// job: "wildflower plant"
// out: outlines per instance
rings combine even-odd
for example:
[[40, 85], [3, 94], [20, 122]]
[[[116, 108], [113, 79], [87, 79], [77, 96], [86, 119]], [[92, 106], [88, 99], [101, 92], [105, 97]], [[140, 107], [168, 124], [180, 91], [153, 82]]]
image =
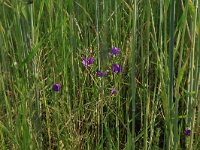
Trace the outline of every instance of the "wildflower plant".
[[191, 132], [192, 131], [188, 128], [187, 127], [184, 131], [184, 135], [186, 136], [190, 136]]
[[[118, 63], [120, 59], [120, 49], [116, 47], [112, 47], [114, 48], [111, 48], [111, 52], [108, 54], [115, 57], [113, 57], [112, 56], [109, 63], [105, 65], [109, 66], [108, 69], [109, 70], [104, 71], [100, 69], [96, 72], [96, 76], [100, 78], [103, 77], [107, 77], [104, 81], [108, 80], [107, 81], [106, 83], [107, 83], [105, 88], [107, 89], [111, 89], [109, 91], [109, 96], [113, 96], [112, 97], [117, 95], [118, 91], [116, 86], [118, 82], [118, 77], [116, 77], [121, 75], [119, 75], [122, 71], [122, 66]], [[116, 57], [114, 56], [118, 56]]]
[[96, 75], [99, 77], [104, 77], [108, 75], [108, 72], [106, 71], [97, 71]]
[[54, 92], [59, 92], [61, 89], [61, 85], [57, 83], [55, 84], [53, 84], [52, 89]]
[[111, 53], [111, 54], [115, 56], [119, 55], [120, 51], [120, 49], [116, 47], [113, 47]]
[[94, 58], [92, 57], [86, 57], [82, 59], [82, 64], [86, 67], [90, 67], [93, 63], [94, 65]]
[[118, 64], [113, 64], [112, 67], [112, 72], [117, 74], [122, 72], [122, 67]]

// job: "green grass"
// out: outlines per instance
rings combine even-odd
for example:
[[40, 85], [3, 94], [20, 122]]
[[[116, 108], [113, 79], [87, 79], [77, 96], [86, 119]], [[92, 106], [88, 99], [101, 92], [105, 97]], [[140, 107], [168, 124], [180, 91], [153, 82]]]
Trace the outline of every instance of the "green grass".
[[[80, 1], [74, 0], [57, 1], [47, 0], [34, 1], [29, 4], [24, 0], [0, 0], [0, 149], [64, 149], [68, 150], [81, 149], [122, 149], [126, 150], [133, 149], [143, 149], [147, 150], [156, 149], [198, 149], [200, 145], [200, 104], [200, 14], [200, 2], [196, 0], [186, 0], [174, 1], [174, 9], [172, 0], [109, 0], [84, 0]], [[86, 69], [82, 63], [82, 59], [87, 56], [94, 57], [94, 64]], [[122, 72], [118, 74], [113, 74], [110, 67], [115, 63], [122, 65]], [[120, 56], [110, 57], [112, 47], [120, 47]], [[100, 78], [95, 75], [97, 70], [108, 71], [108, 76]], [[61, 84], [61, 92], [52, 92], [52, 86], [55, 82]], [[185, 136], [184, 131], [187, 127], [191, 129], [191, 136]], [[110, 93], [112, 88], [117, 89], [117, 94], [112, 97]]]

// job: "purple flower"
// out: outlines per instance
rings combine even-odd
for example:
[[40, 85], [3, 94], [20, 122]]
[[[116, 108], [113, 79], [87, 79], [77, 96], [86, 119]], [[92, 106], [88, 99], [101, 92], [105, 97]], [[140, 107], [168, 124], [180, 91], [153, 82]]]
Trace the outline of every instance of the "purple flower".
[[112, 72], [114, 73], [118, 73], [122, 72], [122, 69], [120, 65], [118, 64], [113, 64], [112, 67]]
[[103, 72], [101, 71], [97, 71], [96, 75], [99, 77], [103, 77], [108, 75], [107, 71]]
[[111, 91], [111, 96], [115, 96], [117, 94], [117, 90], [114, 88], [112, 88]]
[[119, 55], [120, 49], [116, 47], [113, 47], [112, 50], [112, 55]]
[[52, 89], [54, 92], [59, 92], [61, 89], [61, 85], [59, 84], [53, 84]]
[[192, 131], [188, 128], [187, 127], [184, 131], [184, 135], [186, 136], [190, 136], [191, 132]]
[[85, 57], [87, 58], [83, 58], [82, 62], [85, 67], [88, 67], [94, 63], [94, 58], [90, 57]]

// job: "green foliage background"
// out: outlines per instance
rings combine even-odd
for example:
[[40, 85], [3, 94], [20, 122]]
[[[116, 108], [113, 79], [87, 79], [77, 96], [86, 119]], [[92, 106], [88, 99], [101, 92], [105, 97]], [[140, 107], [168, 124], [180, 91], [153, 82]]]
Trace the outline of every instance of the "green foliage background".
[[[168, 0], [64, 0], [57, 1], [53, 0], [35, 0], [31, 1], [15, 0], [0, 0], [0, 149], [73, 149], [155, 149], [197, 149], [200, 145], [200, 107], [199, 103], [200, 99], [200, 23], [199, 0], [183, 0], [175, 1], [174, 24], [174, 30], [172, 34], [174, 39], [173, 47], [173, 55], [170, 54], [170, 32], [172, 28], [171, 23], [171, 7], [172, 1]], [[82, 63], [82, 59], [87, 56], [95, 57], [95, 62], [91, 67], [86, 69]], [[111, 71], [111, 65], [117, 62], [123, 67], [123, 73], [113, 75]], [[110, 57], [111, 47], [120, 47], [120, 53], [119, 57]], [[96, 74], [97, 69], [109, 71], [109, 77], [98, 78]], [[62, 84], [62, 90], [56, 93], [51, 90], [54, 83]], [[114, 87], [118, 92], [116, 96], [110, 96], [110, 90]], [[185, 136], [183, 132], [187, 128], [191, 128], [191, 136]], [[173, 76], [173, 91], [170, 91], [170, 72]], [[169, 64], [172, 55], [173, 69]], [[170, 93], [172, 97], [172, 105], [170, 105]]]

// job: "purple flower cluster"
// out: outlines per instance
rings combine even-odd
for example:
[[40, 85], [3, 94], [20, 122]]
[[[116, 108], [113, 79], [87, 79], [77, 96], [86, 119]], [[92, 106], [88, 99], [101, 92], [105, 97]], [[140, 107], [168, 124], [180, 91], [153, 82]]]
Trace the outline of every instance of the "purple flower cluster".
[[111, 51], [112, 55], [119, 55], [120, 51], [120, 49], [116, 47], [113, 47], [112, 49], [112, 53]]
[[107, 71], [101, 72], [103, 71], [97, 71], [96, 75], [99, 77], [104, 77], [108, 75], [108, 72]]
[[[82, 64], [87, 68], [94, 64], [94, 58], [89, 56], [88, 57], [84, 57], [82, 60]], [[117, 74], [121, 73], [122, 72], [122, 68], [119, 64], [115, 63], [116, 64], [112, 64], [111, 69], [112, 73]], [[113, 56], [118, 56], [120, 52], [120, 49], [116, 47], [114, 47], [111, 49], [111, 53], [109, 53]], [[97, 77], [104, 77], [108, 76], [108, 72], [107, 71], [103, 71], [99, 70], [96, 73]], [[52, 90], [55, 92], [59, 92], [61, 89], [61, 85], [57, 83], [55, 83], [54, 85], [53, 83]], [[114, 88], [112, 88], [111, 91], [111, 96], [115, 96], [117, 94], [117, 90]]]
[[54, 92], [59, 92], [61, 89], [61, 85], [57, 83], [55, 84], [53, 84], [52, 89]]
[[192, 131], [188, 128], [187, 127], [184, 131], [184, 135], [186, 136], [190, 136], [191, 132]]
[[118, 64], [113, 64], [112, 67], [112, 72], [117, 74], [123, 71], [122, 70], [122, 69], [120, 65]]
[[87, 58], [83, 58], [82, 62], [85, 67], [87, 67], [91, 66], [94, 62], [94, 58], [92, 57], [85, 57]]
[[[92, 65], [93, 63], [94, 65], [94, 58], [92, 57], [86, 57], [82, 59], [82, 63], [86, 68]], [[112, 64], [111, 69], [112, 73], [117, 74], [121, 73], [122, 72], [122, 68], [119, 64], [115, 63], [116, 64]], [[120, 53], [120, 49], [116, 47], [114, 47], [111, 49], [111, 53], [109, 53], [113, 56], [118, 56]], [[97, 77], [104, 77], [108, 76], [108, 72], [107, 71], [103, 71], [99, 70], [96, 73]], [[111, 91], [111, 96], [115, 96], [117, 94], [117, 90], [114, 88], [112, 88]]]

